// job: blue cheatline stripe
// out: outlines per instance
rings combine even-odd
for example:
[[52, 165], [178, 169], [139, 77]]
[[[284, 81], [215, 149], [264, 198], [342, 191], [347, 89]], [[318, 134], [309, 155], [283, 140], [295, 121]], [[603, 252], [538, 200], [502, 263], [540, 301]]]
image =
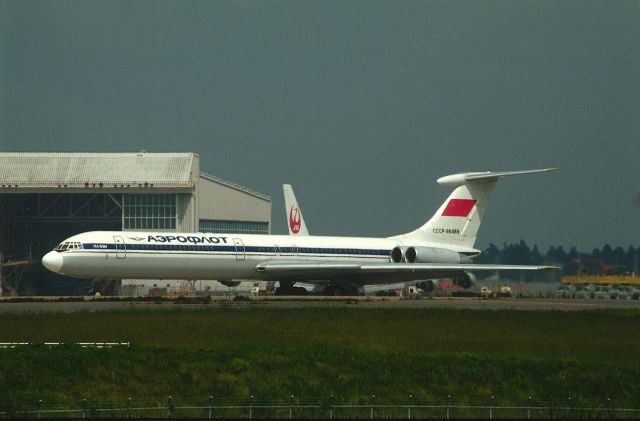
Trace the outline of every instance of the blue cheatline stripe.
[[[379, 249], [337, 248], [299, 247], [279, 247], [279, 253], [284, 255], [297, 253], [299, 255], [312, 254], [335, 255], [389, 256], [391, 250]], [[188, 251], [211, 252], [236, 252], [236, 247], [232, 245], [196, 245], [174, 244], [126, 244], [126, 251]], [[83, 250], [115, 250], [125, 252], [125, 244], [118, 244], [116, 249], [116, 243], [83, 243]], [[276, 251], [274, 247], [259, 246], [238, 246], [238, 252], [244, 250], [245, 253], [267, 253], [272, 255], [276, 255]]]

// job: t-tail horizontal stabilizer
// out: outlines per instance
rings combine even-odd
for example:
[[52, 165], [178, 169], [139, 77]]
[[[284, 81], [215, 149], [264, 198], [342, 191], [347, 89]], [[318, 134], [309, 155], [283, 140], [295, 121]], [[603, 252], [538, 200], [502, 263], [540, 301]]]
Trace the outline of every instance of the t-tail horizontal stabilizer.
[[498, 179], [509, 176], [539, 173], [552, 171], [558, 168], [546, 168], [533, 170], [494, 172], [472, 172], [455, 174], [442, 177], [436, 181], [440, 184], [456, 187], [453, 191], [428, 222], [421, 227], [409, 233], [394, 238], [402, 239], [406, 242], [417, 240], [439, 245], [445, 248], [454, 246], [470, 252], [477, 251], [473, 248], [475, 243], [480, 225], [488, 206], [492, 191]]
[[460, 185], [472, 182], [485, 181], [495, 181], [499, 178], [508, 176], [529, 174], [554, 171], [559, 168], [544, 168], [546, 169], [541, 169], [517, 171], [491, 172], [491, 171], [482, 172], [462, 173], [445, 176], [438, 179], [436, 183], [444, 185]]

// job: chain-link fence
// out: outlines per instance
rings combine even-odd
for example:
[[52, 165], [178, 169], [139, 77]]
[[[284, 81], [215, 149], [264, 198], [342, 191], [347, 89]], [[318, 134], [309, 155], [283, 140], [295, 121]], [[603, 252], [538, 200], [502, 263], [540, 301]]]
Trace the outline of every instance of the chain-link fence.
[[436, 418], [440, 419], [473, 418], [495, 419], [506, 418], [533, 419], [546, 418], [622, 418], [635, 419], [640, 418], [640, 405], [623, 405], [608, 399], [598, 403], [575, 402], [570, 398], [561, 403], [546, 403], [530, 398], [525, 402], [515, 403], [505, 403], [494, 399], [466, 399], [459, 401], [450, 396], [437, 403], [419, 402], [409, 396], [403, 403], [397, 399], [384, 400], [371, 396], [366, 403], [339, 403], [335, 397], [325, 398], [302, 398], [291, 395], [287, 400], [263, 400], [252, 397], [241, 400], [217, 399], [213, 397], [198, 399], [175, 399], [171, 397], [155, 402], [129, 398], [122, 402], [91, 402], [85, 399], [73, 402], [49, 402], [43, 401], [0, 404], [0, 417], [7, 418], [172, 418], [203, 418], [212, 419], [235, 418], [242, 419], [263, 418], [284, 419], [290, 418], [329, 419], [337, 418], [372, 419], [415, 419]]

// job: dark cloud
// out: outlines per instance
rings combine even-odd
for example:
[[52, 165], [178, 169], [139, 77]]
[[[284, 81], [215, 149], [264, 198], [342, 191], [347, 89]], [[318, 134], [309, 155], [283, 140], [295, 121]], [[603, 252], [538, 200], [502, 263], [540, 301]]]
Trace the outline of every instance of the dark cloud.
[[460, 171], [524, 169], [558, 165], [560, 172], [502, 181], [497, 187], [478, 245], [526, 240], [540, 245], [565, 244], [587, 249], [605, 244], [637, 244], [640, 222], [636, 204], [628, 199], [638, 191], [637, 169], [640, 146], [640, 9], [637, 1], [428, 1], [266, 1], [170, 2], [0, 1], [1, 149], [7, 151], [190, 151], [200, 153], [202, 169], [273, 195], [275, 232], [285, 232], [281, 183], [293, 183], [313, 233], [386, 236], [408, 231], [425, 221], [448, 194], [434, 182], [439, 176]]

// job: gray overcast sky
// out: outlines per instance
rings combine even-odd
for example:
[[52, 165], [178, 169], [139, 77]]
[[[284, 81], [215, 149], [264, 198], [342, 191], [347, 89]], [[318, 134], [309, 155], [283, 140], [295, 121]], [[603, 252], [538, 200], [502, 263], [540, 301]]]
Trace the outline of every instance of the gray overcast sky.
[[559, 172], [503, 180], [497, 185], [477, 246], [524, 240], [546, 249], [550, 244], [575, 245], [584, 252], [603, 245], [640, 246], [640, 1], [239, 1], [0, 1], [0, 151], [192, 151], [201, 155], [201, 169], [273, 196], [273, 233], [286, 233], [281, 183], [293, 183], [312, 234], [386, 236], [407, 232], [424, 223], [450, 192], [434, 182], [440, 176], [463, 171], [514, 170], [558, 166]]

